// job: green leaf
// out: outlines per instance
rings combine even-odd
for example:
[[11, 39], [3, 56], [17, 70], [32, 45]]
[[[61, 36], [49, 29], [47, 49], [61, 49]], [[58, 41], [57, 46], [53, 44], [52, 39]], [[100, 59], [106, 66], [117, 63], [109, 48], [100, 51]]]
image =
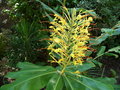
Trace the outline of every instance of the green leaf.
[[90, 56], [92, 53], [92, 51], [87, 51], [86, 54], [86, 56]]
[[91, 63], [87, 62], [89, 63], [83, 63], [83, 65], [79, 65], [73, 66], [75, 65], [71, 66], [68, 66], [67, 69], [70, 69], [72, 71], [80, 70], [78, 71], [83, 72], [90, 69], [90, 68], [95, 67], [94, 63], [90, 62]]
[[46, 90], [63, 90], [63, 83], [62, 76], [58, 73], [57, 73], [49, 80]]
[[53, 21], [53, 19], [46, 11], [45, 13], [46, 15], [49, 19], [49, 21]]
[[91, 62], [85, 63], [77, 68], [80, 68], [78, 70], [82, 72], [88, 70], [93, 67], [95, 67], [94, 63]]
[[95, 18], [100, 18], [96, 13], [96, 12], [88, 10], [86, 10], [87, 13], [91, 15]]
[[113, 90], [115, 89], [111, 86], [113, 85], [111, 85], [107, 83], [108, 84], [104, 83], [103, 83], [94, 79], [86, 77], [87, 76], [82, 76], [81, 74], [81, 78], [83, 78], [83, 83], [89, 87], [93, 88], [90, 90]]
[[[85, 86], [81, 84], [81, 81], [78, 80], [76, 77], [77, 76], [71, 75], [66, 73], [63, 75], [64, 83], [65, 83], [65, 87], [67, 88], [65, 90], [85, 90], [86, 87]], [[73, 78], [75, 78], [73, 79]], [[74, 80], [75, 79], [75, 80]]]
[[96, 78], [94, 79], [104, 83], [108, 84], [108, 83], [112, 85], [116, 85], [114, 84], [117, 83], [117, 82], [115, 78], [111, 78], [106, 77], [102, 78]]
[[120, 46], [116, 46], [118, 47], [115, 47], [111, 49], [108, 50], [108, 52], [115, 52], [120, 54]]
[[0, 88], [0, 90], [39, 90], [45, 87], [49, 80], [55, 72], [54, 68], [53, 68], [49, 66], [45, 66], [41, 67], [43, 66], [40, 67], [35, 65], [33, 65], [29, 63], [19, 63], [20, 68], [22, 68], [20, 71], [16, 72], [14, 72], [8, 73], [7, 77], [9, 78], [16, 79], [13, 83], [5, 85]]
[[104, 54], [106, 47], [107, 46], [101, 46], [99, 52], [98, 51], [97, 56], [99, 56], [103, 54]]
[[116, 28], [113, 34], [114, 35], [120, 35], [120, 26], [117, 30]]
[[103, 63], [98, 62], [98, 61], [91, 58], [88, 58], [87, 61], [89, 62], [93, 62], [95, 64], [99, 65], [101, 68], [102, 64]]
[[101, 28], [102, 33], [99, 37], [95, 38], [91, 38], [91, 40], [89, 41], [91, 44], [92, 45], [97, 45], [101, 43], [107, 39], [109, 37], [115, 35], [119, 35], [120, 33], [120, 28], [116, 29], [103, 28], [102, 30]]
[[102, 35], [98, 37], [89, 41], [91, 45], [97, 45], [101, 43], [106, 40], [109, 36], [108, 34], [100, 34]]
[[105, 28], [101, 29], [102, 33], [106, 33], [110, 35], [108, 36], [119, 35], [120, 33], [120, 28], [114, 29]]
[[116, 54], [112, 53], [105, 53], [105, 55], [110, 56], [114, 56], [116, 58], [120, 57]]
[[67, 88], [69, 87], [70, 88], [66, 90], [114, 90], [114, 88], [110, 85], [96, 80], [91, 78], [89, 78], [85, 76], [77, 74], [72, 73], [68, 73], [68, 72], [64, 75], [64, 79], [67, 84], [65, 85], [69, 86]]
[[114, 85], [115, 90], [120, 90], [120, 85]]
[[[107, 83], [101, 82], [98, 80], [97, 80], [78, 74], [75, 73], [70, 71], [70, 69], [67, 70], [62, 73], [61, 74], [61, 70], [57, 70], [52, 67], [48, 66], [38, 66], [30, 63], [24, 62], [26, 63], [19, 63], [18, 65], [21, 69], [21, 70], [17, 72], [13, 72], [8, 74], [7, 77], [11, 78], [16, 79], [13, 83], [5, 85], [0, 88], [0, 90], [38, 90], [42, 89], [46, 87], [46, 90], [77, 90], [114, 90], [112, 86]], [[86, 66], [87, 68], [87, 63]]]
[[115, 31], [116, 30], [107, 28], [103, 28], [101, 29], [102, 33], [106, 33], [110, 35], [111, 37], [114, 33]]
[[41, 3], [42, 7], [46, 10], [58, 15], [61, 16], [61, 15], [54, 10], [44, 3], [39, 0], [36, 0], [36, 1]]
[[36, 68], [40, 68], [42, 66], [38, 66], [34, 64], [28, 62], [24, 62], [23, 64], [23, 62], [19, 62], [17, 65], [19, 68], [24, 69], [29, 69]]

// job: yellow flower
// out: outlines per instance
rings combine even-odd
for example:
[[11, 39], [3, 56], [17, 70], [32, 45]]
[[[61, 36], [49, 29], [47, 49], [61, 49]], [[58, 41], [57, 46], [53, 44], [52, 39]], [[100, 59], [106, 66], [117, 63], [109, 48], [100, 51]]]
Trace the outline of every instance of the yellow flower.
[[78, 70], [73, 73], [80, 74], [82, 73]]
[[90, 17], [89, 16], [88, 21], [92, 22], [94, 20], [92, 19], [94, 18]]
[[78, 42], [77, 44], [78, 46], [82, 46], [85, 45], [85, 42]]
[[80, 38], [80, 40], [89, 40], [89, 37], [87, 36], [83, 36], [85, 37]]
[[83, 61], [81, 60], [77, 60], [77, 63], [80, 65], [82, 65]]
[[51, 29], [52, 29], [55, 27], [53, 26], [48, 27]]
[[85, 22], [84, 26], [89, 26], [90, 24], [90, 22], [86, 21], [88, 22]]
[[83, 17], [79, 14], [76, 19], [79, 20]]
[[58, 62], [59, 63], [63, 62], [65, 60], [63, 59], [59, 59]]
[[59, 19], [61, 19], [58, 21], [64, 25], [65, 23], [66, 25], [66, 20], [64, 19], [60, 16], [56, 14], [54, 16]]
[[57, 62], [53, 60], [49, 60], [49, 62], [54, 63], [55, 63]]
[[73, 61], [73, 64], [76, 65], [78, 64], [77, 61]]
[[54, 21], [58, 20], [55, 16]]
[[58, 21], [63, 24], [61, 25], [65, 25], [66, 23], [67, 22], [63, 19], [60, 20], [62, 21]]
[[74, 23], [73, 26], [76, 26], [77, 24], [78, 23]]
[[58, 38], [56, 38], [52, 39], [57, 43], [58, 43], [62, 42], [62, 40]]
[[78, 47], [82, 50], [87, 50], [89, 48], [86, 46], [85, 46]]
[[69, 55], [74, 58], [76, 56], [72, 53]]
[[81, 29], [82, 30], [79, 32], [84, 33], [88, 34], [89, 33], [87, 29]]
[[85, 57], [85, 53], [80, 53], [79, 56], [84, 57]]
[[57, 27], [56, 30], [61, 30], [63, 28]]
[[57, 53], [59, 52], [63, 52], [64, 51], [60, 48], [56, 49], [53, 51]]

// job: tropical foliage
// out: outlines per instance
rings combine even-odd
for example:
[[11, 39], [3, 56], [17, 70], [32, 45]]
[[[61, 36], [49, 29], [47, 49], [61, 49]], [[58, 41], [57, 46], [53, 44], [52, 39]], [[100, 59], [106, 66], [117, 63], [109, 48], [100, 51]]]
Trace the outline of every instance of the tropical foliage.
[[[0, 14], [7, 14], [14, 24], [12, 27], [7, 30], [2, 28], [0, 30], [0, 67], [1, 65], [0, 72], [0, 80], [2, 76], [3, 85], [0, 88], [0, 90], [120, 90], [119, 79], [119, 64], [120, 46], [119, 41], [120, 29], [119, 14], [120, 4], [118, 0], [7, 0], [3, 3], [7, 3], [7, 9], [1, 10]], [[3, 24], [7, 23], [7, 19], [1, 22], [5, 23]]]

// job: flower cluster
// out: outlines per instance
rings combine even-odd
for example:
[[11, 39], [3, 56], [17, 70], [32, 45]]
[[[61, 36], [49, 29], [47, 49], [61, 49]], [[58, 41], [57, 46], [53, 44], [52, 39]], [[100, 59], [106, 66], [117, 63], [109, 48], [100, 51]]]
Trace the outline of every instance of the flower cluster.
[[49, 53], [52, 59], [51, 63], [52, 62], [53, 62], [57, 63], [62, 66], [71, 65], [82, 65], [83, 61], [84, 61], [83, 59], [88, 48], [86, 44], [88, 43], [90, 33], [88, 31], [89, 25], [90, 27], [90, 22], [94, 21], [93, 20], [93, 18], [88, 16], [86, 13], [77, 12], [76, 8], [69, 11], [66, 7], [65, 10], [66, 13], [64, 13], [63, 17], [59, 15], [55, 14], [54, 16], [55, 16], [54, 20], [50, 23], [52, 25], [49, 27], [52, 32], [51, 33], [50, 40], [51, 42], [49, 44], [48, 50], [51, 50], [51, 52]]

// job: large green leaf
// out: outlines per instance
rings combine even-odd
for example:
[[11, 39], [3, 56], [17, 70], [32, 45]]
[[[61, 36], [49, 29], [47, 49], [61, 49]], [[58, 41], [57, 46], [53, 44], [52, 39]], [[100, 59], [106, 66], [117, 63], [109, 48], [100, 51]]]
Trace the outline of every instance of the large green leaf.
[[104, 83], [101, 82], [91, 78], [89, 78], [85, 76], [72, 73], [67, 73], [69, 72], [65, 73], [64, 78], [63, 76], [65, 83], [66, 81], [66, 85], [68, 89], [66, 90], [114, 90], [114, 89], [111, 85]]
[[48, 83], [46, 90], [63, 90], [63, 84], [64, 84], [62, 79], [62, 75], [61, 75], [58, 73], [56, 73], [50, 80]]
[[[73, 76], [73, 75], [69, 75], [65, 73], [63, 76], [64, 82], [65, 83], [65, 87], [66, 89], [65, 90], [85, 90], [85, 87], [80, 83], [79, 82], [81, 82], [81, 81], [79, 81], [78, 79], [74, 80], [70, 78], [76, 78], [76, 76]], [[76, 81], [77, 80], [77, 81]]]
[[[98, 80], [97, 80], [78, 74], [75, 73], [69, 69], [67, 69], [62, 73], [61, 74], [61, 69], [57, 68], [59, 70], [57, 70], [50, 66], [39, 66], [29, 63], [25, 62], [23, 63], [19, 63], [18, 65], [21, 70], [17, 72], [13, 72], [8, 74], [7, 77], [15, 79], [15, 81], [13, 83], [5, 85], [0, 88], [0, 90], [39, 90], [43, 88], [46, 88], [46, 90], [114, 90], [112, 86], [106, 83], [102, 82], [101, 82]], [[87, 65], [86, 66], [87, 68]]]
[[111, 36], [115, 35], [119, 35], [120, 33], [120, 28], [114, 29], [103, 28], [102, 30], [101, 28], [102, 33], [106, 33], [110, 35]]
[[91, 44], [92, 45], [97, 45], [101, 43], [106, 40], [109, 36], [109, 34], [100, 34], [102, 35], [94, 39], [93, 38], [89, 41]]
[[120, 35], [120, 28], [114, 29], [102, 28], [104, 29], [101, 29], [102, 32], [100, 36], [95, 38], [92, 38], [90, 41], [91, 44], [93, 45], [97, 45], [101, 43], [107, 39], [108, 37], [116, 35]]
[[1, 87], [0, 90], [39, 90], [45, 87], [49, 80], [55, 72], [53, 68], [49, 66], [45, 66], [41, 67], [43, 66], [38, 66], [28, 63], [21, 63], [20, 62], [19, 67], [22, 68], [21, 70], [17, 72], [13, 72], [8, 74], [7, 77], [15, 79], [16, 80], [12, 83]]
[[90, 68], [95, 67], [94, 63], [90, 62], [86, 63], [85, 63], [82, 65], [70, 66], [67, 67], [68, 70], [73, 71], [80, 70], [78, 71], [83, 72], [90, 69]]
[[116, 80], [115, 78], [107, 78], [109, 77], [101, 78], [102, 77], [94, 79], [97, 80], [107, 84], [108, 83], [112, 85], [113, 85], [118, 82]]
[[113, 86], [108, 83], [107, 84], [96, 80], [91, 78], [86, 77], [81, 75], [81, 78], [83, 78], [83, 83], [89, 87], [93, 88], [90, 90], [114, 90], [114, 88], [112, 87]]

